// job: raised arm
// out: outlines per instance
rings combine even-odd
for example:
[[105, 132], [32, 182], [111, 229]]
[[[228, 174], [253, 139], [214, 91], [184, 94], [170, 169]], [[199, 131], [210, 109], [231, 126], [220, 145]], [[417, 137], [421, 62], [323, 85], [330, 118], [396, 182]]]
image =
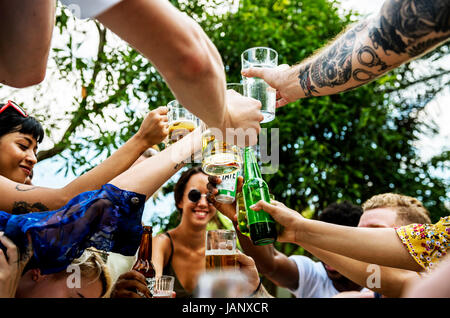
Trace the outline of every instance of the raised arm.
[[52, 0], [16, 0], [12, 1], [2, 0], [0, 2], [0, 83], [19, 88], [30, 86], [40, 83], [44, 79], [46, 69], [52, 35], [55, 19], [55, 11], [56, 1]]
[[401, 297], [402, 294], [406, 285], [412, 280], [419, 277], [417, 272], [389, 267], [381, 266], [375, 264], [371, 264], [333, 253], [320, 249], [308, 244], [303, 244], [301, 246], [325, 263], [331, 266], [344, 276], [361, 286], [364, 286], [385, 296], [390, 297]]
[[186, 160], [199, 151], [201, 151], [201, 136], [202, 138], [201, 128], [197, 128], [191, 133], [187, 135], [177, 142], [156, 155], [149, 158], [132, 167], [112, 180], [110, 183], [124, 190], [140, 193], [146, 195], [147, 199], [152, 195], [174, 174], [185, 165]]
[[259, 69], [255, 68], [244, 71], [243, 75], [250, 77], [256, 76], [262, 78], [278, 91], [278, 107], [301, 98], [329, 95], [345, 91], [365, 84], [394, 68], [429, 51], [448, 40], [450, 36], [450, 3], [446, 0], [386, 0], [378, 14], [359, 23], [345, 31], [328, 45], [313, 56], [297, 65], [292, 66], [282, 65], [274, 69]]
[[119, 3], [97, 17], [99, 21], [139, 51], [153, 63], [163, 77], [180, 103], [199, 117], [210, 127], [220, 128], [224, 133], [227, 127], [255, 128], [259, 131], [259, 122], [262, 115], [258, 112], [246, 114], [246, 118], [236, 116], [233, 111], [228, 109], [226, 101], [226, 82], [224, 68], [221, 58], [216, 48], [198, 24], [192, 19], [172, 6], [170, 2], [165, 0], [126, 0]]
[[301, 216], [298, 212], [288, 208], [281, 203], [274, 201], [270, 204], [260, 201], [251, 208], [255, 210], [263, 209], [274, 217], [275, 221], [284, 226], [284, 230], [278, 239], [281, 241], [294, 243], [299, 245], [306, 244], [341, 255], [371, 264], [375, 264], [409, 270], [416, 271], [423, 271], [422, 267], [416, 262], [403, 245], [396, 233], [395, 229], [389, 228], [360, 228], [337, 225], [319, 221], [306, 219]]
[[45, 211], [58, 209], [64, 205], [71, 199], [82, 192], [99, 189], [103, 185], [121, 173], [128, 169], [145, 150], [164, 139], [167, 134], [167, 107], [161, 107], [151, 112], [150, 112], [144, 120], [138, 132], [121, 147], [108, 158], [96, 167], [76, 179], [63, 188], [56, 189], [20, 184], [12, 181], [4, 177], [0, 176], [0, 188], [2, 191], [0, 198], [0, 209], [15, 214], [21, 214], [33, 211]]

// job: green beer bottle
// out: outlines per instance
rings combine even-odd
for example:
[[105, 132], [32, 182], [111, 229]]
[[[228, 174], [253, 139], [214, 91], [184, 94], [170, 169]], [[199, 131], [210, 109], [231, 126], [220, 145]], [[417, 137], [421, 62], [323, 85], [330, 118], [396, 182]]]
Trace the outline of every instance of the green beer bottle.
[[250, 209], [251, 206], [261, 200], [263, 200], [270, 203], [270, 196], [268, 187], [266, 183], [262, 178], [256, 158], [252, 148], [248, 147], [244, 151], [244, 183], [242, 191], [243, 192], [245, 208], [247, 213], [248, 225], [250, 232], [250, 237], [254, 245], [267, 245], [275, 242], [277, 238], [276, 224], [272, 217], [266, 212], [262, 210], [256, 211]]

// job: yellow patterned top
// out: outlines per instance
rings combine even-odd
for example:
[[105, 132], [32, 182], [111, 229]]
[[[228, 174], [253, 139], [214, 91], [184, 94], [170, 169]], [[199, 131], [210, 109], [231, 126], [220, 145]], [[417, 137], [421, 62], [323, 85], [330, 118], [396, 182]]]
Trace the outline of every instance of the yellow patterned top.
[[442, 218], [435, 224], [413, 224], [396, 228], [396, 232], [411, 255], [419, 265], [428, 270], [437, 264], [441, 258], [445, 256], [450, 246], [450, 215]]

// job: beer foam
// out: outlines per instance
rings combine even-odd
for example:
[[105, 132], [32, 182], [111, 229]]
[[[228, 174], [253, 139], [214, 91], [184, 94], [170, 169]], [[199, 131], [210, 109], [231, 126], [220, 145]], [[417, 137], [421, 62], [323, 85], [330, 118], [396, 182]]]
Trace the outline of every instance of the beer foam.
[[173, 126], [175, 125], [184, 124], [193, 124], [191, 125], [196, 126], [194, 121], [190, 119], [182, 118], [180, 119], [175, 120], [169, 124]]
[[208, 256], [216, 255], [220, 256], [231, 255], [235, 255], [237, 251], [225, 249], [213, 249], [211, 250], [206, 250], [205, 255]]

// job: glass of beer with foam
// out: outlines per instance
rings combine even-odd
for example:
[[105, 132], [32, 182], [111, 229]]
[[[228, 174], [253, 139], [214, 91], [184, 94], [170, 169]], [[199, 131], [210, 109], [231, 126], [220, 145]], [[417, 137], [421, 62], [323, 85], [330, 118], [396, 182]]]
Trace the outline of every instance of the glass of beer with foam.
[[168, 144], [172, 144], [179, 140], [191, 132], [200, 125], [200, 119], [190, 112], [180, 104], [177, 100], [172, 100], [174, 101], [169, 102], [167, 106], [169, 108], [168, 115], [169, 134], [168, 135]]
[[206, 260], [206, 270], [217, 270], [230, 269], [234, 270], [238, 268], [237, 263], [236, 236], [236, 232], [233, 230], [218, 229], [220, 230], [210, 230], [206, 232], [206, 248], [205, 252]]

